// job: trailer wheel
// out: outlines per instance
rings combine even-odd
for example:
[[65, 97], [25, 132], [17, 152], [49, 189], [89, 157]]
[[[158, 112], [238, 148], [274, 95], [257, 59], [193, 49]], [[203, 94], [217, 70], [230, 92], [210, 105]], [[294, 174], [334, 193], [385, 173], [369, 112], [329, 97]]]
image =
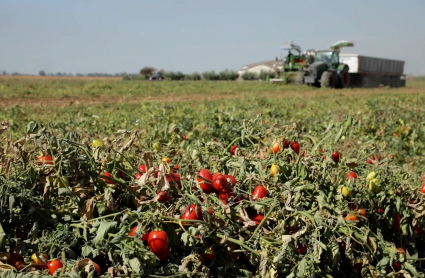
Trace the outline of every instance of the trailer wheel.
[[304, 78], [306, 74], [306, 72], [305, 71], [301, 71], [297, 73], [295, 80], [295, 84], [300, 85], [304, 84]]
[[334, 88], [336, 83], [335, 81], [336, 81], [335, 75], [334, 73], [329, 71], [324, 71], [321, 77], [320, 84], [322, 88]]
[[340, 74], [340, 83], [342, 88], [346, 88], [349, 87], [350, 83], [350, 79], [349, 70], [347, 66], [344, 66], [344, 67]]

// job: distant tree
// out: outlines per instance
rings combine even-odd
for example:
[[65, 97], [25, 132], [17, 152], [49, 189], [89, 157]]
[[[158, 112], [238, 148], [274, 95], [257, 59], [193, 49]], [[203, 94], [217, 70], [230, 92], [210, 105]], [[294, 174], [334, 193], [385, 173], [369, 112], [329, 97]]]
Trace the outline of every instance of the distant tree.
[[46, 76], [46, 74], [44, 70], [40, 70], [39, 73], [40, 76]]
[[241, 77], [242, 77], [243, 80], [258, 80], [259, 77], [257, 73], [247, 71], [243, 73]]

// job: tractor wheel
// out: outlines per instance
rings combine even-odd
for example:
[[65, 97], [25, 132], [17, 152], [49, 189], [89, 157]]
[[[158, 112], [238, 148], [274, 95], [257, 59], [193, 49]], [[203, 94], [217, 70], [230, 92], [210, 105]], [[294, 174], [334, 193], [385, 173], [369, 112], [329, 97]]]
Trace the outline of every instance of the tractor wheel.
[[305, 71], [301, 71], [297, 73], [295, 80], [295, 84], [300, 85], [304, 84], [304, 78], [306, 74], [306, 72]]
[[340, 86], [341, 88], [345, 88], [349, 87], [350, 83], [350, 78], [348, 66], [344, 66], [343, 70], [340, 73], [340, 77], [339, 75], [340, 81]]
[[320, 84], [322, 88], [335, 88], [336, 82], [335, 74], [334, 73], [329, 71], [324, 71], [321, 77]]

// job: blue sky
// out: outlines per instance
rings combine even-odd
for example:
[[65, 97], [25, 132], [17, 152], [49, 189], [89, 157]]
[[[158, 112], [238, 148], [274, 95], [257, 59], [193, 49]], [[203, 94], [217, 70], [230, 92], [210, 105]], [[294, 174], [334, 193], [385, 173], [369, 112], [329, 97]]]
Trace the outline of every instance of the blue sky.
[[293, 41], [305, 49], [326, 47], [335, 42], [343, 39], [353, 41], [356, 45], [347, 52], [406, 61], [405, 72], [425, 76], [425, 0], [398, 1], [393, 0], [353, 1], [344, 0], [266, 1], [242, 1], [220, 0], [208, 1], [182, 0], [178, 1], [168, 0], [137, 1], [133, 0], [93, 0], [89, 1], [77, 0], [0, 0], [0, 71], [36, 74], [40, 71], [76, 73], [103, 72], [109, 73], [126, 72], [138, 72], [144, 65], [166, 70], [181, 71], [187, 73], [211, 70], [220, 71], [226, 69], [239, 70], [243, 65], [271, 59], [281, 55], [280, 44]]

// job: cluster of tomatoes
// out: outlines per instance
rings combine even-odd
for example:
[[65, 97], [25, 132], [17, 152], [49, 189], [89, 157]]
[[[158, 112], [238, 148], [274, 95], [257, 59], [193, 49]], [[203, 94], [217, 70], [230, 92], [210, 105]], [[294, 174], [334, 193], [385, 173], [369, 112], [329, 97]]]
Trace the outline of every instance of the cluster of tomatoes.
[[[32, 263], [29, 265], [39, 270], [48, 269], [49, 274], [52, 275], [59, 269], [63, 269], [63, 264], [60, 259], [55, 259], [49, 260], [48, 254], [42, 253], [34, 253], [31, 257]], [[19, 253], [15, 252], [10, 252], [12, 253], [7, 254], [8, 261], [7, 262], [8, 264], [13, 266], [19, 271], [26, 267], [25, 262], [23, 258]], [[93, 263], [99, 275], [100, 273], [100, 268], [97, 264]]]

